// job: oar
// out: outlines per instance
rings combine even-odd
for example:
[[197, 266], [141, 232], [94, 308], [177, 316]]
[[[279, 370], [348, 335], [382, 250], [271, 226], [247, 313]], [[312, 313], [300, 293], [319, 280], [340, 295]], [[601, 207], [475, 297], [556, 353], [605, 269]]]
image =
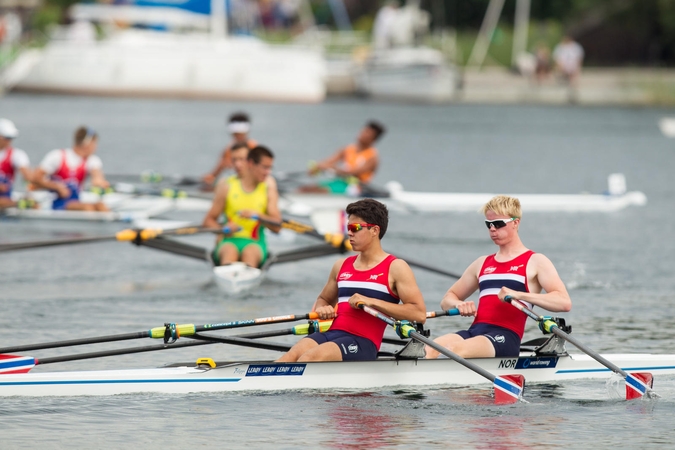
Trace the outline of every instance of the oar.
[[137, 230], [131, 229], [126, 229], [111, 235], [96, 236], [39, 241], [35, 241], [5, 244], [0, 245], [0, 253], [10, 251], [73, 244], [78, 244], [105, 241], [112, 241], [135, 242], [148, 240], [156, 238], [160, 236], [177, 235], [190, 235], [200, 233], [220, 233], [224, 232], [224, 228], [196, 227], [192, 226], [166, 230], [158, 228], [150, 228]]
[[[300, 234], [305, 234], [323, 240], [337, 248], [342, 248], [346, 251], [352, 251], [351, 246], [348, 239], [345, 235], [329, 233], [323, 234], [318, 232], [313, 226], [293, 220], [284, 219], [280, 222], [270, 221], [263, 220], [256, 216], [255, 219], [267, 224], [292, 230]], [[426, 270], [449, 277], [459, 279], [462, 275], [450, 272], [401, 256], [397, 253], [396, 255], [407, 262], [411, 266]]]
[[163, 174], [153, 171], [145, 171], [140, 174], [106, 174], [106, 178], [133, 182], [152, 183], [157, 183], [166, 182], [172, 184], [186, 186], [191, 186], [203, 184], [203, 181], [198, 177], [175, 174], [171, 175]]
[[569, 342], [598, 362], [612, 371], [622, 376], [626, 382], [626, 400], [638, 399], [646, 395], [649, 398], [661, 397], [652, 390], [653, 382], [653, 377], [651, 373], [645, 372], [640, 372], [628, 373], [599, 354], [587, 347], [569, 334], [559, 328], [558, 324], [549, 317], [540, 316], [535, 313], [522, 302], [512, 297], [507, 295], [504, 300], [510, 303], [529, 317], [538, 322], [540, 328], [545, 334], [552, 333]]
[[151, 196], [161, 196], [161, 197], [177, 199], [182, 198], [187, 198], [189, 194], [185, 191], [171, 188], [155, 189], [140, 188], [132, 184], [126, 183], [115, 183], [112, 187], [106, 188], [93, 187], [89, 190], [101, 196], [107, 194], [113, 193], [128, 194], [132, 194], [136, 196], [146, 195]]
[[37, 359], [36, 357], [4, 354], [0, 354], [0, 374], [26, 373], [36, 365], [113, 356], [188, 347], [221, 343], [264, 349], [280, 351], [288, 351], [289, 345], [266, 342], [256, 342], [252, 339], [289, 335], [306, 335], [315, 331], [326, 332], [333, 321], [321, 321], [317, 324], [313, 323], [298, 325], [287, 329], [223, 337], [217, 337], [209, 335], [193, 335], [194, 341], [178, 342], [173, 343], [111, 350]]
[[343, 248], [348, 251], [352, 249], [348, 240], [344, 235], [328, 233], [324, 234], [318, 232], [313, 226], [293, 220], [283, 219], [279, 222], [275, 221], [264, 220], [258, 216], [252, 216], [251, 218], [259, 221], [265, 224], [279, 227], [291, 230], [299, 234], [304, 234], [324, 241], [337, 248]]
[[463, 358], [416, 331], [414, 327], [410, 325], [401, 323], [375, 309], [360, 303], [360, 308], [367, 313], [375, 317], [396, 328], [400, 328], [402, 336], [411, 338], [423, 343], [444, 355], [487, 379], [493, 383], [496, 404], [507, 404], [516, 402], [521, 398], [525, 380], [522, 375], [514, 375], [496, 376], [483, 368]]
[[167, 342], [173, 342], [182, 336], [191, 336], [199, 332], [238, 328], [243, 327], [303, 320], [315, 320], [319, 318], [316, 312], [306, 314], [277, 316], [204, 325], [166, 323], [164, 327], [158, 327], [144, 331], [79, 339], [42, 343], [0, 348], [0, 354], [52, 348], [56, 348], [136, 339], [145, 338], [163, 339]]

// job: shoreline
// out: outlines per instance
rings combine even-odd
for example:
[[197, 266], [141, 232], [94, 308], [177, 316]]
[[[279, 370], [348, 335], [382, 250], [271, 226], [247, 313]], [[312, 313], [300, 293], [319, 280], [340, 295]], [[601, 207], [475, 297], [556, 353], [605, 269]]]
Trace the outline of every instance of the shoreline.
[[463, 73], [463, 87], [458, 93], [456, 102], [461, 103], [531, 104], [557, 104], [633, 106], [675, 106], [675, 69], [633, 68], [587, 68], [582, 72], [576, 90], [561, 83], [553, 75], [540, 84], [532, 79], [501, 68], [487, 68], [482, 70], [472, 69], [465, 69]]

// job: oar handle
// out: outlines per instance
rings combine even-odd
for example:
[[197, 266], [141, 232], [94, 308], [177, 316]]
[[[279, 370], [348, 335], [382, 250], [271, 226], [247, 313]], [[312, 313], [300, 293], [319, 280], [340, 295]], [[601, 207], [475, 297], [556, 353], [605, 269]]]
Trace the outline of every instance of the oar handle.
[[445, 316], [453, 316], [460, 315], [460, 313], [458, 309], [457, 308], [453, 308], [453, 309], [445, 311], [429, 311], [426, 313], [426, 317], [429, 318], [435, 318]]

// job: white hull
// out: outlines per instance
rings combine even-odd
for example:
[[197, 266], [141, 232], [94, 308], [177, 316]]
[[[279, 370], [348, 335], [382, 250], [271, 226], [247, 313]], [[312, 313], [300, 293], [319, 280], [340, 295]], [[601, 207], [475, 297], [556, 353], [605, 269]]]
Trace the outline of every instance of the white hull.
[[214, 267], [213, 270], [214, 278], [219, 288], [228, 295], [234, 295], [249, 291], [260, 285], [264, 277], [264, 271], [249, 266], [240, 262], [236, 262], [230, 264]]
[[[198, 367], [174, 367], [127, 370], [38, 373], [0, 375], [0, 396], [59, 396], [128, 394], [146, 392], [180, 394], [199, 392], [281, 391], [288, 390], [315, 389], [373, 390], [400, 386], [419, 387], [453, 385], [467, 386], [489, 383], [482, 377], [449, 359], [429, 360], [404, 360], [383, 359], [370, 362], [334, 362], [285, 364], [269, 362], [229, 363], [213, 369]], [[612, 372], [586, 355], [578, 355], [551, 357], [537, 357], [522, 353], [520, 358], [503, 358], [475, 359], [471, 361], [496, 375], [523, 374], [527, 383], [553, 383], [571, 380], [593, 378], [608, 379]], [[675, 355], [631, 354], [608, 354], [603, 356], [627, 371], [651, 372], [655, 377], [666, 374], [675, 374]]]
[[[29, 195], [39, 203], [39, 208], [22, 210], [15, 208], [9, 208], [3, 211], [4, 215], [27, 219], [108, 222], [116, 221], [131, 222], [142, 221], [172, 211], [207, 211], [211, 204], [209, 200], [194, 198], [179, 198], [175, 199], [158, 196], [115, 193], [106, 194], [102, 196], [89, 192], [83, 192], [80, 197], [81, 201], [85, 203], [95, 203], [102, 200], [111, 210], [110, 212], [96, 212], [55, 210], [51, 209], [54, 194], [46, 191], [34, 191]], [[15, 200], [22, 198], [24, 194], [16, 192], [12, 194]]]
[[44, 50], [41, 60], [37, 62], [23, 79], [16, 83], [15, 90], [80, 94], [163, 96], [297, 102], [321, 102], [325, 97], [325, 64], [322, 54], [313, 50], [269, 45], [252, 38], [217, 39], [205, 34], [178, 34], [133, 30], [126, 30], [102, 41], [85, 42], [53, 40]]
[[[636, 191], [627, 193], [624, 174], [617, 173], [608, 176], [608, 194], [507, 194], [519, 199], [524, 210], [531, 212], [612, 212], [631, 206], [641, 206], [646, 204], [647, 199], [644, 193]], [[392, 181], [385, 185], [385, 190], [389, 193], [389, 197], [377, 199], [384, 202], [391, 210], [409, 212], [476, 212], [498, 193], [461, 193], [415, 192], [405, 191], [400, 183]], [[331, 209], [343, 209], [357, 198], [340, 195], [314, 194], [284, 194], [282, 207], [288, 210], [295, 209], [309, 215], [316, 211]]]

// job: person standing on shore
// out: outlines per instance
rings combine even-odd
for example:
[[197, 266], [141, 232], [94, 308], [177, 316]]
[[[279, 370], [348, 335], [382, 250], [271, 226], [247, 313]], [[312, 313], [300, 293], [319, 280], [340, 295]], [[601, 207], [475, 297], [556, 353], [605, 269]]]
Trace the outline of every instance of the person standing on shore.
[[584, 55], [584, 51], [581, 45], [574, 41], [569, 35], [565, 35], [560, 42], [555, 48], [553, 52], [553, 57], [556, 69], [570, 87], [576, 89], [578, 86], [578, 81], [580, 76]]

